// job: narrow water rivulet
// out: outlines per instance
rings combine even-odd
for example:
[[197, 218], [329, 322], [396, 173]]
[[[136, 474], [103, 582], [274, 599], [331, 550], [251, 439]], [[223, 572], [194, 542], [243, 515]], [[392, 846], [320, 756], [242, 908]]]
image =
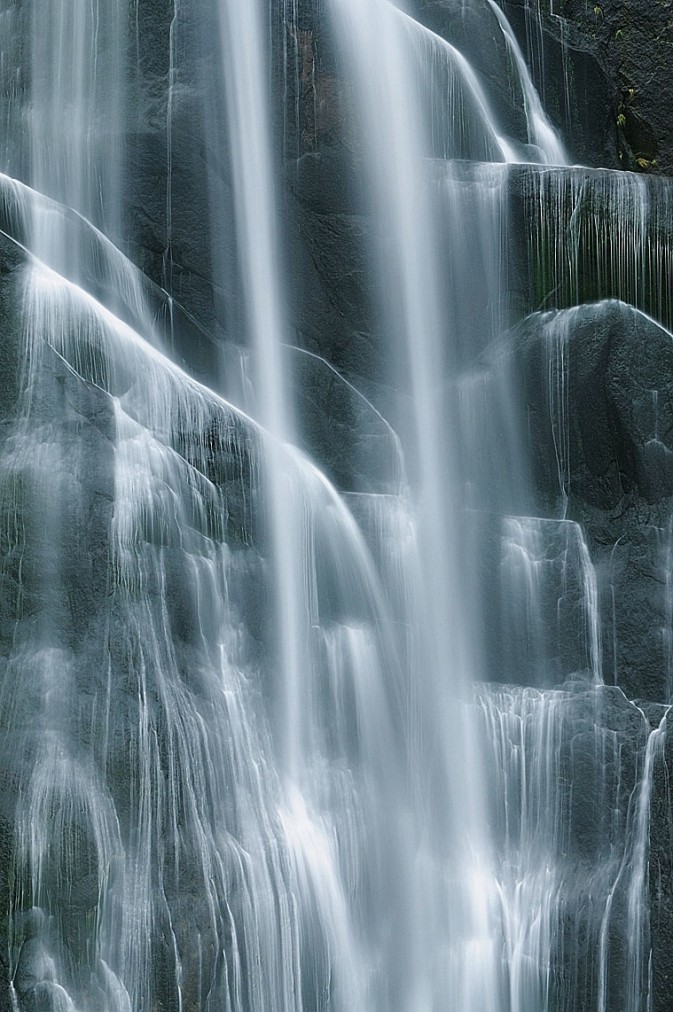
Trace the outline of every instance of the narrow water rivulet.
[[[669, 182], [648, 159], [641, 175], [578, 154], [576, 54], [572, 16], [531, 0], [245, 0], [8, 0], [0, 5], [0, 543], [0, 1012], [667, 1012], [673, 1000], [666, 959], [673, 928], [673, 800], [668, 774], [668, 707], [673, 701], [673, 315], [670, 286], [673, 216]], [[563, 83], [549, 84], [553, 58], [565, 67]]]

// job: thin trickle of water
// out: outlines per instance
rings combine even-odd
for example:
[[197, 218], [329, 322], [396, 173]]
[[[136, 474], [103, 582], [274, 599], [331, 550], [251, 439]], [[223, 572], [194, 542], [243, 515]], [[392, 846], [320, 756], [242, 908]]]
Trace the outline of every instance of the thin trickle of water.
[[553, 442], [556, 460], [560, 499], [560, 513], [563, 520], [566, 515], [570, 490], [570, 478], [572, 470], [572, 463], [570, 453], [570, 426], [569, 389], [570, 381], [569, 346], [574, 320], [574, 314], [572, 310], [567, 313], [551, 314], [544, 319], [543, 334], [547, 363], [547, 394]]
[[549, 122], [531, 78], [525, 59], [510, 25], [502, 11], [495, 0], [488, 0], [489, 5], [496, 15], [501, 29], [514, 58], [522, 86], [528, 130], [528, 139], [539, 151], [541, 161], [547, 164], [558, 165], [567, 164], [567, 157], [562, 144]]
[[584, 169], [566, 170], [545, 169], [529, 172], [525, 178], [524, 189], [536, 224], [531, 232], [532, 270], [537, 308], [561, 308], [608, 298], [616, 298], [643, 310], [667, 327], [671, 328], [671, 245], [669, 233], [671, 190], [669, 181], [631, 173]]
[[[543, 106], [548, 106], [547, 89], [550, 77], [550, 73], [547, 61], [548, 35], [549, 26], [553, 26], [551, 34], [559, 44], [563, 74], [563, 103], [565, 118], [565, 130], [570, 133], [572, 125], [571, 90], [572, 85], [571, 68], [568, 53], [572, 22], [572, 18], [567, 17], [562, 4], [555, 0], [548, 0], [544, 7], [539, 0], [524, 0], [523, 6], [526, 58], [532, 70], [534, 79], [537, 81]], [[599, 16], [595, 12], [599, 6], [586, 3], [586, 13], [594, 10], [594, 17]]]
[[637, 1012], [644, 1008], [647, 1012], [651, 1010], [650, 944], [649, 933], [649, 875], [648, 871], [649, 849], [649, 833], [653, 767], [656, 758], [663, 753], [667, 723], [667, 713], [658, 726], [650, 733], [647, 744], [641, 781], [637, 794], [633, 831], [634, 837], [630, 867], [628, 891], [628, 978], [625, 1008], [627, 1012]]
[[[31, 150], [30, 184], [38, 191], [62, 202], [102, 227], [114, 239], [121, 235], [120, 197], [123, 163], [122, 125], [124, 113], [124, 52], [126, 33], [126, 10], [120, 0], [112, 0], [103, 7], [76, 0], [52, 0], [47, 4], [32, 3], [31, 51], [31, 102], [28, 120]], [[38, 217], [34, 221], [34, 252], [41, 258], [77, 264], [80, 251], [67, 247], [54, 216]]]
[[[569, 1010], [575, 1007], [578, 993], [586, 1004], [604, 1010], [615, 1000], [631, 1012], [649, 1012], [648, 885], [646, 871], [649, 811], [654, 757], [662, 746], [664, 725], [649, 734], [642, 713], [612, 690], [580, 686], [541, 693], [528, 689], [488, 686], [479, 691], [478, 703], [483, 715], [493, 809], [503, 923], [502, 941], [510, 971], [507, 1009], [551, 1008]], [[639, 728], [645, 759], [638, 763], [638, 749], [623, 736], [625, 716]], [[588, 791], [593, 799], [595, 824], [587, 824], [573, 797]], [[614, 967], [615, 952], [622, 952], [626, 970], [622, 981], [607, 981], [606, 967]], [[553, 973], [559, 959], [563, 960], [565, 975]]]
[[[302, 125], [302, 109], [307, 97], [306, 92], [315, 95], [314, 59], [312, 51], [307, 46], [307, 33], [300, 28], [298, 0], [283, 0], [280, 21], [280, 30], [282, 34], [283, 62], [282, 60], [284, 93], [282, 105], [284, 122], [283, 138], [287, 153], [297, 150], [301, 141]], [[315, 108], [310, 121], [315, 123]]]
[[580, 525], [570, 521], [559, 521], [522, 517], [511, 517], [504, 520], [501, 571], [501, 591], [505, 614], [502, 620], [503, 677], [525, 675], [526, 681], [536, 684], [561, 680], [570, 670], [588, 671], [596, 683], [602, 683], [602, 651], [596, 575]]

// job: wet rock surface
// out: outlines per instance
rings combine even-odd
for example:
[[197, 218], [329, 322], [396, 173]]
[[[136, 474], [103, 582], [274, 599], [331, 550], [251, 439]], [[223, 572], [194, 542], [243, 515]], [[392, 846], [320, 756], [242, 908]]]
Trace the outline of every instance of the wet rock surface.
[[600, 0], [596, 3], [568, 0], [553, 5], [553, 14], [544, 0], [506, 0], [505, 7], [524, 49], [528, 39], [533, 74], [551, 118], [561, 128], [573, 160], [590, 165], [620, 168], [639, 172], [673, 174], [673, 12], [670, 3], [647, 0]]
[[[129, 815], [141, 777], [129, 740], [141, 719], [137, 690], [133, 685], [134, 650], [143, 650], [141, 640], [131, 647], [133, 607], [119, 581], [112, 534], [120, 501], [118, 488], [120, 439], [112, 396], [96, 382], [79, 374], [76, 366], [102, 380], [94, 361], [59, 353], [50, 330], [40, 331], [28, 355], [26, 340], [31, 331], [24, 302], [31, 266], [24, 250], [4, 233], [0, 245], [0, 319], [3, 334], [0, 415], [1, 482], [0, 487], [0, 667], [5, 675], [0, 750], [0, 932], [1, 951], [13, 954], [12, 980], [21, 1012], [67, 1012], [73, 1005], [57, 976], [55, 954], [67, 952], [72, 971], [69, 989], [96, 987], [87, 978], [101, 971], [88, 951], [91, 921], [100, 909], [101, 870], [94, 804], [102, 766], [121, 832], [130, 835]], [[214, 397], [202, 429], [183, 427], [168, 452], [176, 461], [185, 508], [194, 510], [189, 533], [180, 531], [175, 517], [162, 525], [140, 524], [132, 552], [147, 555], [145, 597], [157, 620], [171, 627], [172, 656], [190, 693], [202, 698], [207, 693], [199, 675], [204, 664], [202, 638], [206, 614], [185, 591], [186, 574], [208, 557], [213, 541], [226, 539], [237, 557], [230, 606], [245, 618], [250, 653], [263, 649], [267, 606], [258, 581], [263, 526], [250, 515], [256, 433], [238, 425]], [[52, 901], [49, 921], [39, 910], [21, 909], [25, 898], [16, 894], [17, 852], [21, 829], [22, 792], [46, 760], [58, 771], [49, 786], [50, 842], [45, 852], [40, 875]], [[195, 881], [189, 912], [162, 931], [190, 931], [204, 938], [203, 959], [207, 958], [212, 919], [200, 884]], [[161, 701], [160, 678], [150, 692], [149, 711], [162, 743], [169, 739], [166, 699]], [[170, 971], [173, 949], [157, 960], [155, 994], [172, 994]], [[74, 351], [81, 332], [76, 312], [64, 318], [65, 353]], [[7, 985], [10, 968], [6, 959], [0, 962], [0, 1010], [15, 1008]], [[114, 721], [96, 715], [96, 706], [114, 684]], [[197, 488], [221, 488], [224, 498], [201, 511]], [[73, 692], [78, 707], [65, 711], [56, 696]], [[102, 980], [99, 1007], [107, 1007], [109, 995]], [[95, 752], [109, 734], [103, 763]], [[44, 701], [44, 679], [51, 680], [52, 691]], [[91, 720], [80, 723], [81, 711], [90, 708]], [[11, 939], [7, 911], [14, 912]], [[106, 881], [113, 881], [111, 869], [104, 869]]]
[[670, 956], [673, 939], [673, 794], [671, 786], [671, 772], [673, 768], [673, 734], [668, 729], [664, 747], [655, 758], [653, 769], [653, 782], [650, 821], [649, 885], [651, 910], [652, 965], [653, 969], [653, 1009], [657, 1012], [666, 1012], [673, 1001], [673, 975], [671, 971]]
[[[649, 706], [653, 727], [673, 686], [673, 528], [673, 344], [660, 325], [617, 300], [570, 311], [563, 334], [565, 416], [555, 420], [549, 382], [561, 383], [550, 314], [528, 317], [512, 339], [532, 457], [531, 487], [542, 516], [557, 516], [560, 495], [568, 495], [566, 517], [582, 525], [596, 571], [602, 623], [603, 678]], [[288, 159], [282, 195], [294, 333], [299, 412], [305, 447], [343, 491], [385, 493], [396, 447], [378, 411], [401, 412], [400, 396], [386, 388], [386, 344], [373, 304], [368, 263], [376, 242], [358, 152], [350, 144], [344, 95], [320, 25], [301, 4], [292, 39], [297, 56], [300, 109], [299, 140], [292, 126], [282, 138], [296, 158]], [[166, 86], [170, 63], [171, 7], [144, 1], [139, 10], [134, 128], [124, 138], [129, 183], [124, 211], [128, 226], [128, 253], [151, 281], [153, 304], [179, 360], [203, 379], [218, 376], [222, 341], [246, 342], [245, 319], [236, 297], [234, 228], [219, 248], [213, 242], [209, 202], [215, 193], [225, 218], [233, 220], [229, 165], [213, 155], [195, 111], [197, 90], [212, 86], [212, 67], [191, 62], [197, 27], [184, 4], [177, 28], [181, 73], [168, 121]], [[545, 103], [577, 161], [651, 174], [673, 172], [673, 10], [668, 2], [602, 0], [596, 5], [566, 1], [559, 15], [541, 15], [545, 65], [532, 64]], [[60, 577], [71, 588], [59, 612], [63, 649], [102, 642], [109, 588], [105, 582], [113, 492], [113, 421], [109, 395], [74, 374], [57, 355], [46, 356], [42, 423], [59, 418], [65, 456], [81, 454], [84, 475], [72, 472], [67, 507], [72, 521], [59, 551], [70, 562]], [[643, 715], [617, 689], [604, 691], [600, 719], [586, 700], [576, 702], [561, 756], [563, 783], [571, 784], [569, 860], [580, 873], [610, 839], [605, 791], [619, 792], [619, 818], [625, 820], [647, 738]], [[251, 455], [218, 434], [216, 424], [203, 433], [184, 432], [184, 454], [194, 442], [207, 447], [207, 478], [228, 490], [227, 537], [243, 553], [231, 598], [249, 624], [249, 650], [264, 651], [266, 601], [260, 598], [256, 570], [265, 537], [250, 514]], [[486, 3], [467, 6], [457, 0], [418, 0], [417, 15], [430, 28], [470, 54], [493, 91], [499, 117], [512, 135], [522, 138], [521, 106], [502, 41], [495, 43], [494, 16]], [[653, 949], [654, 1012], [669, 1012], [673, 991], [669, 952], [673, 943], [673, 837], [669, 747], [654, 762], [649, 867]], [[576, 290], [559, 295], [552, 275], [542, 277], [524, 247], [538, 194], [525, 187], [525, 170], [513, 170], [509, 197], [518, 225], [522, 260], [508, 264], [508, 294], [515, 319], [537, 310], [629, 296], [617, 279], [607, 291], [596, 274], [596, 258], [584, 257]], [[23, 552], [20, 603], [16, 545], [3, 544], [0, 640], [7, 654], [17, 621], [28, 638], [46, 601], [38, 557], [45, 527], [28, 486], [16, 483], [11, 503], [35, 535], [34, 554]], [[0, 236], [0, 402], [3, 441], [15, 420], [20, 359], [16, 307], [18, 278], [25, 258], [17, 246]], [[557, 625], [547, 659], [555, 672], [586, 669], [587, 647], [576, 632], [582, 616], [581, 591], [573, 585], [561, 609], [551, 589], [540, 606], [544, 626]], [[14, 979], [25, 1012], [58, 1012], [64, 1005], [47, 956], [27, 928]], [[6, 910], [16, 803], [26, 757], [13, 751], [10, 738], [0, 749], [0, 906]], [[181, 667], [188, 673], [197, 652], [198, 617], [181, 592], [182, 545], [160, 544], [173, 591], [166, 607]], [[127, 698], [118, 711], [118, 732], [108, 760], [123, 822], [128, 771], [123, 726], [139, 720], [135, 707]], [[95, 907], [96, 869], [85, 861], [64, 905], [64, 923], [77, 939], [77, 920]], [[586, 908], [584, 918], [562, 930], [558, 965], [562, 974], [567, 951], [581, 951], [577, 935], [596, 931], [596, 912]], [[492, 595], [501, 547], [500, 527], [481, 536], [493, 549], [483, 567], [484, 596]], [[492, 676], [497, 676], [497, 650], [509, 620], [501, 601], [491, 612]], [[587, 176], [580, 198], [596, 221], [605, 222], [608, 213]], [[506, 7], [524, 45], [527, 3], [510, 0]], [[181, 909], [179, 931], [196, 936], [206, 913]], [[89, 667], [84, 663], [74, 671], [83, 695], [93, 692]], [[517, 674], [523, 684], [535, 681], [533, 648]], [[662, 214], [656, 235], [665, 244], [671, 242], [672, 220]], [[610, 750], [596, 753], [596, 723], [610, 735]], [[565, 488], [560, 488], [558, 435], [565, 437]], [[618, 1009], [620, 978], [616, 971], [608, 1007]], [[662, 320], [651, 292], [639, 307]], [[512, 681], [517, 656], [513, 651], [500, 676]], [[124, 651], [112, 649], [113, 663], [123, 681]], [[624, 939], [614, 939], [615, 966], [624, 955]], [[0, 1010], [11, 1008], [9, 993], [0, 986]], [[8, 949], [6, 925], [0, 921], [0, 952]], [[470, 45], [477, 33], [487, 35], [488, 46]], [[17, 21], [21, 15], [16, 3], [6, 10]], [[17, 99], [26, 82], [11, 85]]]
[[532, 487], [540, 509], [555, 512], [565, 496], [564, 517], [582, 525], [596, 572], [602, 630], [604, 680], [618, 685], [630, 696], [664, 703], [670, 692], [671, 666], [667, 630], [670, 625], [670, 515], [672, 490], [670, 466], [671, 420], [673, 361], [669, 334], [650, 319], [621, 303], [607, 302], [527, 318], [515, 334], [532, 470]]

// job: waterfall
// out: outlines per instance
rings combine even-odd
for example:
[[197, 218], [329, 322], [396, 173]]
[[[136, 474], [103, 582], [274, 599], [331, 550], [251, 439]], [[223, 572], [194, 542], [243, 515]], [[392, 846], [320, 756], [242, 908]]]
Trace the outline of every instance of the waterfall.
[[514, 1012], [664, 1012], [669, 813], [667, 721], [672, 682], [671, 502], [673, 498], [670, 184], [665, 180], [575, 165], [534, 81], [544, 76], [543, 10], [524, 4], [528, 40], [518, 38], [503, 2], [395, 3], [385, 0], [109, 0], [16, 0], [1, 9], [0, 322], [0, 1008], [20, 1012]]

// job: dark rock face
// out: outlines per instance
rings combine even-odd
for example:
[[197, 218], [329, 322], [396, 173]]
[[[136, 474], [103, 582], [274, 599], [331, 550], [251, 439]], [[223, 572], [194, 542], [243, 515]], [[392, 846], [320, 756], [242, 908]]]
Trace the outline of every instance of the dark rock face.
[[[642, 314], [622, 303], [608, 301], [550, 314], [533, 315], [522, 325], [523, 341], [527, 346], [525, 382], [536, 441], [532, 448], [536, 487], [553, 499], [553, 479], [558, 485], [555, 438], [561, 428], [566, 427], [567, 445], [563, 451], [568, 474], [565, 488], [571, 499], [609, 513], [629, 495], [651, 505], [673, 496], [673, 475], [669, 458], [673, 452], [673, 351], [668, 332]], [[554, 390], [568, 382], [568, 404], [554, 404]], [[551, 368], [546, 392], [539, 380]], [[526, 336], [537, 330], [537, 339]]]
[[383, 354], [376, 337], [369, 261], [376, 241], [372, 233], [372, 218], [363, 207], [361, 168], [358, 163], [337, 149], [328, 149], [320, 154], [303, 156], [288, 173], [290, 192], [287, 207], [287, 244], [289, 251], [290, 289], [297, 344], [308, 351], [317, 354], [357, 383], [374, 384], [384, 375]]
[[555, 5], [552, 15], [543, 0], [507, 0], [504, 6], [524, 47], [528, 38], [533, 74], [549, 114], [563, 133], [573, 159], [591, 165], [622, 168], [635, 172], [673, 173], [673, 73], [673, 18], [669, 3], [646, 0], [601, 0], [596, 4], [570, 0]]
[[290, 354], [292, 360], [289, 372], [293, 379], [293, 399], [301, 424], [304, 443], [311, 458], [320, 460], [326, 475], [341, 491], [381, 494], [397, 492], [401, 467], [398, 442], [392, 428], [368, 400], [338, 372], [323, 359], [298, 349]]
[[667, 630], [670, 625], [670, 515], [673, 492], [671, 458], [673, 353], [669, 334], [648, 318], [620, 302], [602, 302], [555, 313], [538, 314], [528, 317], [515, 334], [516, 373], [522, 378], [521, 403], [525, 418], [520, 431], [528, 431], [533, 493], [537, 508], [552, 515], [565, 497], [564, 517], [582, 524], [596, 571], [602, 629], [604, 680], [618, 684], [629, 695], [664, 703], [671, 692], [671, 664]]
[[666, 1012], [673, 1000], [673, 975], [671, 971], [670, 956], [673, 939], [673, 795], [671, 787], [671, 771], [673, 759], [672, 735], [667, 732], [663, 748], [655, 756], [653, 767], [653, 780], [650, 823], [649, 884], [651, 911], [652, 962], [653, 966], [653, 1012]]

